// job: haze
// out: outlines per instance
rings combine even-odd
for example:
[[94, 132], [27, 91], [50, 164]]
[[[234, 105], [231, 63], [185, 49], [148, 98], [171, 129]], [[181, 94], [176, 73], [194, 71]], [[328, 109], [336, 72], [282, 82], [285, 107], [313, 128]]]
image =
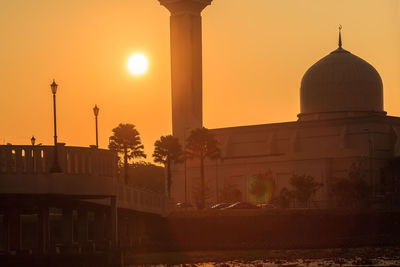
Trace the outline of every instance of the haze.
[[[171, 133], [170, 64], [169, 37], [169, 12], [155, 0], [132, 0], [62, 1], [40, 0], [36, 1], [16, 0], [12, 1], [0, 0], [1, 62], [0, 66], [1, 96], [0, 114], [7, 114], [0, 118], [0, 143], [29, 144], [32, 134], [37, 138], [37, 143], [52, 144], [53, 127], [51, 94], [49, 85], [54, 77], [59, 85], [57, 96], [57, 115], [59, 142], [65, 142], [69, 145], [87, 146], [95, 143], [94, 117], [92, 109], [96, 103], [100, 107], [99, 122], [99, 147], [106, 147], [112, 129], [121, 122], [135, 124], [140, 133], [148, 156], [152, 153], [154, 141], [162, 135]], [[391, 115], [400, 117], [400, 107], [397, 103], [400, 96], [400, 2], [396, 0], [339, 0], [325, 1], [216, 0], [203, 13], [203, 59], [204, 125], [210, 128], [297, 120], [299, 109], [299, 87], [302, 75], [315, 62], [337, 47], [337, 25], [343, 24], [343, 47], [371, 63], [379, 71], [384, 83], [385, 110]], [[127, 71], [126, 62], [130, 55], [138, 51], [144, 53], [149, 57], [150, 67], [145, 75], [134, 77]]]

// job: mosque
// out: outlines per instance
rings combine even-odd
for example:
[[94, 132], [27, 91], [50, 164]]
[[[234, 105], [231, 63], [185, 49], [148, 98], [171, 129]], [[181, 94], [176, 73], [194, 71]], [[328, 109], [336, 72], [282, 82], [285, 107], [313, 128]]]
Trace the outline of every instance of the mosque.
[[[374, 196], [379, 195], [381, 169], [389, 159], [400, 155], [400, 118], [386, 115], [383, 103], [383, 85], [380, 75], [372, 65], [342, 47], [341, 34], [339, 30], [339, 43], [336, 49], [310, 67], [303, 76], [300, 89], [300, 112], [296, 121], [214, 129], [210, 129], [218, 140], [222, 154], [222, 159], [207, 161], [205, 171], [206, 180], [212, 194], [208, 200], [210, 205], [221, 201], [221, 192], [228, 186], [238, 188], [242, 201], [253, 201], [248, 191], [249, 180], [256, 174], [269, 171], [272, 175], [276, 193], [285, 187], [290, 187], [289, 180], [293, 174], [310, 175], [323, 185], [316, 193], [312, 200], [316, 207], [328, 207], [332, 197], [327, 186], [331, 178], [348, 178], [350, 169], [355, 164], [362, 165], [367, 174], [365, 178], [372, 189]], [[213, 0], [159, 0], [171, 13], [170, 22], [173, 135], [183, 140], [188, 136], [191, 129], [202, 127], [202, 70], [201, 11]], [[194, 161], [174, 166], [171, 194], [173, 201], [194, 203], [193, 189], [200, 176], [198, 163]]]

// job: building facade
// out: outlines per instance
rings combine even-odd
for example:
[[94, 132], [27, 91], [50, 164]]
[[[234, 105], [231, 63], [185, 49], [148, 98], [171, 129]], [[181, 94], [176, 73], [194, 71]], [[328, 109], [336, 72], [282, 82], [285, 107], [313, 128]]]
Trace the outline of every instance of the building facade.
[[[313, 205], [317, 207], [332, 206], [332, 197], [329, 192], [328, 183], [334, 178], [348, 178], [350, 169], [357, 165], [363, 173], [365, 181], [370, 185], [375, 196], [380, 194], [380, 171], [387, 161], [400, 154], [400, 118], [388, 116], [384, 110], [383, 99], [383, 87], [380, 75], [369, 63], [346, 50], [342, 46], [340, 31], [338, 48], [317, 62], [306, 71], [301, 82], [300, 95], [300, 111], [297, 121], [269, 124], [211, 129], [219, 142], [222, 154], [221, 160], [207, 160], [205, 174], [209, 192], [208, 205], [221, 202], [221, 196], [228, 187], [237, 189], [239, 199], [252, 202], [256, 199], [249, 192], [249, 184], [253, 176], [259, 173], [271, 172], [275, 190], [272, 195], [279, 193], [281, 189], [290, 187], [289, 179], [294, 175], [310, 175], [322, 185], [313, 198]], [[192, 104], [201, 101], [201, 69], [194, 80], [187, 72], [188, 68], [178, 68], [174, 65], [183, 58], [188, 66], [201, 67], [201, 51], [192, 47], [201, 48], [201, 21], [200, 13], [207, 5], [211, 4], [211, 0], [159, 0], [161, 4], [167, 7], [171, 12], [171, 45], [173, 118], [177, 117], [181, 120], [189, 120], [186, 124], [177, 123], [178, 119], [173, 119], [173, 133], [183, 142], [191, 129], [201, 127], [198, 120], [189, 121], [198, 116], [198, 105]], [[174, 167], [172, 190], [172, 201], [195, 203], [194, 192], [200, 177], [199, 163], [194, 160]], [[176, 91], [182, 89], [187, 91], [185, 96], [177, 96]], [[178, 102], [187, 105], [184, 109], [176, 108]], [[187, 81], [191, 86], [181, 87], [182, 83], [176, 81]], [[187, 49], [177, 49], [182, 46]]]

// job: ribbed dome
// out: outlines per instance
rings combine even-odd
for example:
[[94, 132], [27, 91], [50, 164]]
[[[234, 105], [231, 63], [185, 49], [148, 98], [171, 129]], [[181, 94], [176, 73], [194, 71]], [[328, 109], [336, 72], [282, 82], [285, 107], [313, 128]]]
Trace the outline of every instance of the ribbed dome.
[[333, 112], [337, 113], [366, 112], [383, 112], [383, 89], [381, 77], [374, 67], [367, 62], [345, 50], [340, 47], [310, 67], [304, 75], [301, 84], [300, 94], [301, 110], [299, 117], [305, 117], [310, 114]]

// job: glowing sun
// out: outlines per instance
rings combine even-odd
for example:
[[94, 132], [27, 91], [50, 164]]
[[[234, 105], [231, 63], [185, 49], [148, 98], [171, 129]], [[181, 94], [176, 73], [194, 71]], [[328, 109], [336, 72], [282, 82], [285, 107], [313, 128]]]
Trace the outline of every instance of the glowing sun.
[[140, 75], [146, 72], [148, 68], [148, 60], [146, 56], [144, 54], [140, 53], [136, 53], [132, 55], [131, 55], [128, 60], [127, 65], [129, 72], [134, 75]]

